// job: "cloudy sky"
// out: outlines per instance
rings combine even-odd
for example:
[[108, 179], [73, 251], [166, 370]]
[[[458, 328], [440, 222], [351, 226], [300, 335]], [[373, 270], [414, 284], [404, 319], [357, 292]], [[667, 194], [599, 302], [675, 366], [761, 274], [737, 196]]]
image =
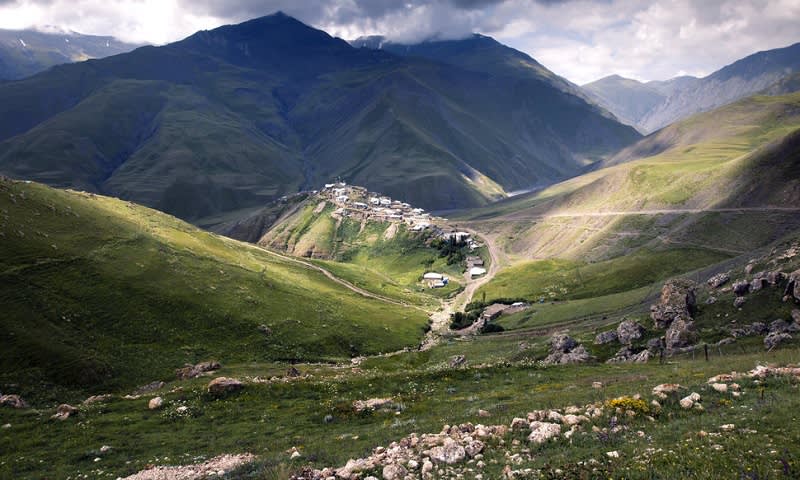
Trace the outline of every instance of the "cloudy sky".
[[412, 42], [432, 37], [457, 38], [475, 32], [486, 34], [531, 55], [552, 70], [580, 84], [614, 73], [642, 80], [665, 79], [684, 74], [703, 76], [750, 53], [800, 42], [800, 0], [394, 0], [0, 0], [0, 28], [20, 28], [49, 25], [91, 34], [111, 34], [123, 40], [158, 44], [180, 39], [198, 30], [236, 22], [282, 10], [309, 24], [346, 39], [368, 34], [383, 34], [397, 41]]

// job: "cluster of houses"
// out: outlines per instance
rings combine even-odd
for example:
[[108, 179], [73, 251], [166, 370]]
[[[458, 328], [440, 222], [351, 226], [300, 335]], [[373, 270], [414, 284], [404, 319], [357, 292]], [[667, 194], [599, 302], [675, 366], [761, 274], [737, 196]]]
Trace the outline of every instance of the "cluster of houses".
[[320, 193], [337, 207], [333, 215], [337, 217], [350, 217], [358, 219], [398, 223], [405, 223], [413, 231], [422, 231], [433, 226], [434, 218], [422, 208], [413, 208], [410, 204], [391, 199], [386, 196], [371, 192], [362, 187], [348, 185], [342, 182], [326, 184]]
[[470, 250], [475, 250], [481, 246], [477, 241], [473, 239], [471, 234], [469, 232], [459, 231], [440, 234], [443, 240], [454, 240], [457, 242], [465, 242]]

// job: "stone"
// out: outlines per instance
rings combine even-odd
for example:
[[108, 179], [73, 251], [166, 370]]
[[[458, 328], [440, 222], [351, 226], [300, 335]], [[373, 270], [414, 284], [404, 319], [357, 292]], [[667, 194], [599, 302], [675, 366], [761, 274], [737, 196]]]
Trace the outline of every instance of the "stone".
[[667, 330], [665, 337], [666, 349], [671, 350], [677, 348], [686, 347], [692, 344], [696, 341], [696, 334], [693, 321], [685, 321], [682, 317], [677, 317], [671, 324]]
[[727, 283], [730, 279], [730, 275], [727, 273], [720, 273], [715, 275], [708, 279], [707, 283], [710, 288], [714, 289], [718, 288]]
[[404, 479], [408, 472], [403, 466], [396, 464], [390, 464], [385, 466], [382, 471], [382, 475], [384, 480], [400, 480]]
[[683, 398], [679, 402], [681, 408], [686, 409], [692, 409], [701, 399], [700, 395], [693, 391], [691, 394]]
[[618, 335], [616, 331], [612, 330], [610, 331], [602, 332], [596, 335], [594, 342], [595, 345], [602, 345], [610, 343], [617, 341]]
[[148, 407], [150, 410], [154, 410], [159, 409], [163, 406], [163, 401], [162, 397], [158, 396], [151, 399], [148, 403]]
[[781, 271], [772, 271], [767, 274], [766, 279], [769, 285], [774, 287], [781, 283], [786, 279], [786, 275]]
[[462, 462], [466, 459], [466, 451], [464, 447], [460, 445], [451, 438], [447, 438], [442, 446], [438, 446], [431, 449], [429, 453], [430, 458], [435, 462], [441, 464], [446, 464], [450, 465]]
[[139, 388], [133, 392], [133, 396], [137, 396], [142, 395], [156, 391], [164, 388], [165, 384], [163, 381], [155, 381], [150, 383]]
[[743, 296], [749, 293], [751, 287], [750, 283], [745, 280], [741, 280], [734, 283], [732, 287], [734, 294], [737, 296]]
[[301, 372], [295, 367], [294, 366], [290, 366], [287, 370], [286, 376], [290, 378], [296, 378], [301, 376]]
[[676, 393], [683, 388], [680, 384], [668, 383], [658, 385], [652, 389], [652, 394], [657, 397], [663, 400], [668, 398], [668, 396]]
[[566, 353], [558, 351], [552, 353], [545, 358], [543, 362], [546, 364], [569, 364], [584, 363], [593, 359], [581, 344], [579, 345], [572, 350]]
[[18, 395], [14, 394], [9, 394], [0, 396], [0, 406], [4, 406], [13, 408], [18, 409], [23, 409], [28, 408], [28, 404]]
[[651, 358], [651, 352], [647, 349], [637, 352], [629, 346], [624, 346], [616, 353], [614, 357], [610, 358], [606, 363], [646, 363]]
[[244, 388], [244, 384], [240, 381], [236, 379], [225, 377], [218, 377], [209, 382], [207, 389], [209, 394], [219, 397], [240, 391]]
[[551, 352], [561, 352], [566, 353], [571, 351], [578, 345], [577, 341], [565, 334], [556, 334], [551, 337], [550, 343], [551, 347]]
[[592, 388], [595, 389], [602, 389], [604, 385], [603, 384], [602, 382], [597, 381], [593, 381], [592, 384]]
[[109, 394], [105, 394], [103, 395], [99, 395], [91, 396], [86, 399], [81, 403], [84, 405], [88, 405], [105, 402], [113, 398], [113, 395]]
[[221, 368], [220, 362], [210, 361], [196, 364], [196, 365], [187, 364], [183, 367], [176, 370], [176, 375], [179, 380], [183, 380], [195, 378], [207, 372], [217, 370]]
[[746, 297], [741, 296], [735, 298], [733, 304], [734, 308], [741, 308], [746, 302]]
[[798, 309], [793, 309], [791, 312], [791, 317], [794, 323], [800, 324], [800, 310]]
[[764, 334], [768, 333], [769, 329], [768, 329], [767, 325], [761, 322], [753, 322], [748, 328], [751, 335], [757, 335]]
[[662, 350], [663, 346], [663, 343], [661, 338], [653, 338], [647, 341], [647, 349], [652, 353], [658, 352], [658, 351]]
[[68, 404], [62, 404], [57, 407], [56, 412], [51, 418], [53, 418], [62, 421], [66, 420], [72, 416], [78, 413], [78, 409]]
[[711, 385], [711, 388], [719, 393], [727, 393], [728, 389], [728, 385], [723, 383], [715, 383]]
[[421, 471], [424, 475], [431, 474], [434, 468], [434, 466], [432, 462], [428, 460], [424, 461], [422, 466]]
[[750, 283], [750, 291], [755, 292], [765, 288], [768, 284], [766, 276], [766, 272], [760, 272], [755, 274], [753, 278]]
[[668, 328], [677, 317], [692, 319], [696, 311], [696, 288], [694, 283], [690, 281], [682, 279], [677, 279], [666, 282], [663, 286], [659, 303], [651, 306], [651, 318], [654, 322], [655, 328], [662, 329]]
[[789, 330], [790, 324], [783, 320], [779, 319], [770, 323], [768, 331], [769, 334], [778, 333], [785, 333]]
[[482, 418], [490, 417], [491, 416], [490, 412], [487, 411], [482, 409], [479, 409], [477, 415]]
[[353, 407], [356, 412], [360, 413], [366, 411], [372, 411], [393, 409], [395, 405], [392, 398], [372, 398], [365, 400], [357, 400], [353, 402]]
[[456, 355], [450, 358], [449, 364], [450, 368], [456, 368], [465, 365], [466, 361], [466, 357], [463, 355]]
[[522, 430], [526, 428], [530, 428], [530, 422], [526, 419], [517, 417], [512, 420], [510, 427], [512, 431], [518, 431]]
[[478, 440], [472, 440], [466, 444], [464, 448], [467, 455], [471, 458], [473, 458], [482, 453], [485, 447], [484, 443]]
[[531, 432], [528, 438], [529, 442], [537, 444], [541, 444], [544, 443], [552, 438], [557, 437], [561, 432], [561, 425], [554, 423], [534, 421], [530, 424]]
[[792, 336], [787, 333], [769, 333], [764, 339], [764, 345], [767, 350], [771, 350], [781, 344], [792, 340]]

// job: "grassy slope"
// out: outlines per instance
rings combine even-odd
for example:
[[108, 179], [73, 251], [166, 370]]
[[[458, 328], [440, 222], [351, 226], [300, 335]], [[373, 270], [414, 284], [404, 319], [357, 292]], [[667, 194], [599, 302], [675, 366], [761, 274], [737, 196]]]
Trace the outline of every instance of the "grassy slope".
[[[287, 252], [293, 255], [312, 257], [316, 263], [365, 290], [402, 301], [429, 307], [437, 307], [439, 298], [450, 295], [462, 287], [463, 269], [461, 265], [447, 265], [446, 259], [439, 257], [438, 251], [426, 245], [427, 234], [409, 231], [405, 225], [399, 225], [393, 235], [386, 235], [390, 229], [396, 229], [387, 223], [372, 221], [363, 223], [350, 217], [338, 221], [330, 216], [334, 209], [330, 203], [317, 212], [320, 201], [318, 197], [310, 197], [295, 210], [275, 223], [260, 240], [261, 244]], [[452, 281], [446, 288], [434, 290], [428, 289], [421, 282], [422, 275], [429, 270], [448, 274]]]
[[[185, 363], [214, 358], [223, 362], [277, 359], [327, 359], [392, 350], [416, 344], [428, 319], [420, 312], [366, 299], [298, 264], [280, 260], [255, 247], [206, 233], [164, 214], [119, 200], [51, 189], [43, 186], [3, 180], [0, 186], [2, 253], [0, 260], [3, 346], [0, 356], [3, 383], [19, 383], [24, 394], [49, 396], [37, 385], [41, 381], [96, 391], [117, 387], [128, 387], [158, 378], [170, 378], [173, 369]], [[268, 338], [256, 328], [263, 323], [274, 331]]]

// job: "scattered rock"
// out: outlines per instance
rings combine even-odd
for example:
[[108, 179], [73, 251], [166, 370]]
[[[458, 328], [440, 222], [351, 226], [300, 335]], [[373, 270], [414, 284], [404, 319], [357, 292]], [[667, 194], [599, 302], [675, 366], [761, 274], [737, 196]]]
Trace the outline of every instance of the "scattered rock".
[[695, 392], [692, 392], [691, 394], [683, 398], [679, 402], [680, 406], [684, 409], [691, 409], [695, 407], [695, 405], [699, 403], [701, 399], [701, 396]]
[[0, 406], [4, 406], [13, 408], [18, 409], [23, 409], [28, 408], [28, 404], [18, 395], [14, 394], [9, 394], [0, 396]]
[[768, 334], [782, 333], [786, 333], [790, 328], [790, 324], [783, 320], [778, 319], [770, 323], [768, 330]]
[[222, 396], [242, 390], [244, 388], [244, 384], [240, 381], [236, 379], [225, 377], [219, 377], [212, 380], [208, 385], [207, 389], [209, 393], [215, 396]]
[[624, 320], [617, 328], [616, 332], [619, 340], [623, 345], [630, 345], [632, 342], [641, 338], [644, 330], [640, 324], [633, 320]]
[[618, 335], [616, 331], [612, 330], [597, 334], [594, 341], [594, 345], [602, 345], [614, 342], [618, 340]]
[[466, 357], [463, 355], [456, 355], [450, 358], [449, 364], [450, 368], [456, 368], [462, 366], [466, 364]]
[[743, 296], [749, 293], [751, 287], [750, 283], [745, 280], [741, 280], [734, 283], [732, 287], [734, 294], [737, 296]]
[[767, 350], [771, 350], [782, 343], [789, 342], [792, 338], [791, 334], [785, 333], [769, 333], [764, 339], [764, 345]]
[[667, 399], [671, 395], [676, 393], [684, 387], [678, 384], [671, 383], [669, 384], [661, 384], [654, 387], [652, 391], [653, 395], [663, 400]]
[[240, 455], [224, 455], [216, 457], [204, 463], [200, 464], [184, 466], [163, 466], [153, 467], [124, 478], [124, 480], [197, 480], [220, 476], [221, 471], [223, 476], [228, 472], [254, 461], [256, 457], [247, 453]]
[[97, 403], [107, 402], [113, 398], [114, 395], [108, 394], [101, 395], [91, 396], [82, 402], [83, 405], [89, 405]]
[[163, 401], [162, 397], [158, 396], [158, 397], [153, 398], [149, 401], [148, 406], [149, 409], [152, 410], [160, 409], [163, 405]]
[[686, 347], [694, 343], [696, 339], [696, 334], [693, 321], [687, 321], [680, 317], [676, 317], [670, 325], [666, 332], [665, 339], [666, 348], [669, 350], [682, 347]]
[[713, 383], [712, 385], [711, 383], [711, 388], [719, 393], [727, 393], [728, 389], [728, 385], [724, 383]]
[[353, 402], [353, 409], [357, 412], [384, 410], [390, 410], [396, 408], [392, 398], [371, 398], [373, 399], [361, 400], [357, 400]]
[[389, 464], [384, 467], [382, 471], [382, 475], [384, 480], [400, 480], [404, 479], [407, 474], [407, 470], [403, 466], [395, 464]]
[[211, 361], [207, 362], [203, 362], [195, 365], [187, 364], [183, 367], [176, 370], [176, 375], [179, 380], [183, 380], [195, 378], [203, 374], [204, 373], [220, 369], [221, 367], [220, 363], [215, 361]]
[[430, 458], [435, 462], [449, 465], [459, 463], [464, 461], [466, 457], [466, 449], [451, 438], [447, 438], [442, 446], [438, 446], [431, 449], [429, 453]]
[[730, 275], [727, 273], [720, 273], [711, 277], [707, 282], [710, 288], [715, 289], [727, 283], [730, 279]]
[[691, 319], [696, 311], [696, 307], [695, 284], [691, 281], [679, 279], [669, 281], [663, 286], [659, 303], [651, 306], [651, 316], [657, 329], [663, 329], [668, 328], [676, 318], [680, 318]]
[[68, 404], [62, 404], [57, 407], [56, 412], [51, 418], [57, 419], [58, 420], [63, 421], [78, 413], [78, 409]]
[[561, 432], [561, 425], [554, 423], [535, 421], [530, 424], [531, 433], [528, 438], [529, 442], [537, 444], [542, 444], [550, 439], [558, 436]]
[[154, 381], [135, 390], [132, 395], [134, 397], [142, 395], [156, 391], [164, 388], [165, 384], [163, 381]]

